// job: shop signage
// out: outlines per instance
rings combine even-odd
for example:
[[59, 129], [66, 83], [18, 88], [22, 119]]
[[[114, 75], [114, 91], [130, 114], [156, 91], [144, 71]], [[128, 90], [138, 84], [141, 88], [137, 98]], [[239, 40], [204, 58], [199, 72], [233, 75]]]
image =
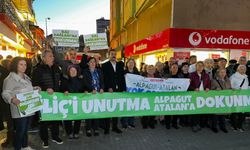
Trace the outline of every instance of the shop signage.
[[132, 44], [125, 47], [125, 56], [127, 57], [135, 55], [143, 54], [144, 53], [161, 49], [169, 47], [168, 45], [169, 41], [169, 29], [168, 29], [156, 34], [142, 40]]
[[97, 50], [108, 49], [108, 42], [106, 33], [99, 33], [97, 34], [92, 34], [84, 35], [84, 44], [88, 46], [90, 46], [90, 50]]
[[250, 31], [241, 31], [219, 30], [208, 30], [192, 29], [174, 28], [170, 28], [161, 32], [139, 41], [129, 45], [125, 47], [125, 56], [127, 57], [153, 51], [158, 50], [165, 48], [203, 48], [224, 49], [250, 49]]
[[52, 30], [53, 34], [53, 39], [54, 37], [55, 45], [53, 46], [68, 47], [79, 47], [79, 35], [77, 30]]
[[250, 49], [250, 32], [242, 31], [237, 31], [217, 30], [205, 30], [187, 29], [171, 28], [170, 31], [170, 41], [169, 46], [171, 47], [186, 48], [218, 48], [225, 49], [223, 48], [230, 49]]
[[177, 58], [182, 59], [191, 57], [190, 56], [190, 52], [174, 52], [174, 57]]

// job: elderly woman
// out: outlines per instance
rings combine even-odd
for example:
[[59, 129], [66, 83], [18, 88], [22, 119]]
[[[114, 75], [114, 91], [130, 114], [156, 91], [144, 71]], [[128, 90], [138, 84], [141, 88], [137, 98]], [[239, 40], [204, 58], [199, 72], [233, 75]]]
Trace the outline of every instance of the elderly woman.
[[212, 80], [214, 75], [213, 76], [213, 72], [214, 60], [212, 59], [205, 59], [204, 64], [204, 68], [205, 72], [209, 75], [210, 79], [211, 80]]
[[[141, 120], [141, 122], [144, 130], [145, 129], [149, 127], [152, 129], [156, 128], [155, 127], [155, 116], [143, 116]], [[146, 72], [145, 77], [148, 78], [155, 78], [159, 77], [155, 74], [156, 72], [156, 68], [152, 65], [148, 65], [146, 68]]]
[[[237, 72], [233, 74], [230, 78], [232, 89], [236, 89], [239, 90], [243, 89], [243, 90], [248, 88], [249, 83], [248, 78], [246, 74], [246, 66], [244, 65], [239, 65], [237, 69]], [[244, 132], [243, 125], [242, 127], [245, 118], [243, 113], [232, 113], [231, 117], [232, 121], [232, 125], [234, 130], [235, 131], [239, 130], [240, 132]]]
[[13, 118], [16, 129], [15, 139], [14, 142], [14, 146], [15, 150], [25, 149], [27, 150], [31, 150], [33, 149], [28, 146], [28, 126], [30, 122], [30, 118], [33, 114], [21, 117], [19, 113], [17, 105], [18, 106], [19, 105], [21, 101], [20, 100], [16, 98], [16, 94], [33, 91], [32, 83], [31, 83], [30, 79], [25, 73], [25, 72], [27, 68], [27, 64], [25, 58], [20, 57], [16, 57], [11, 61], [10, 68], [10, 73], [6, 79], [5, 80], [4, 79], [2, 96], [6, 103], [10, 104], [12, 118]]
[[[221, 68], [217, 70], [215, 77], [216, 78], [212, 80], [211, 85], [211, 89], [214, 90], [226, 90], [231, 89], [231, 85], [230, 81], [227, 76], [226, 70], [225, 68]], [[227, 133], [228, 132], [225, 125], [225, 115], [213, 115], [212, 118], [212, 125], [211, 130], [215, 133], [217, 133], [218, 132], [217, 125], [219, 122], [219, 126], [221, 130], [225, 133]]]
[[[204, 63], [200, 61], [198, 61], [195, 65], [196, 71], [190, 74], [189, 79], [190, 77], [190, 82], [189, 91], [209, 91], [211, 87], [211, 81], [208, 74], [204, 72]], [[191, 124], [193, 132], [196, 132], [201, 130], [201, 127], [203, 127], [207, 126], [208, 116], [206, 115], [192, 115], [191, 120]]]

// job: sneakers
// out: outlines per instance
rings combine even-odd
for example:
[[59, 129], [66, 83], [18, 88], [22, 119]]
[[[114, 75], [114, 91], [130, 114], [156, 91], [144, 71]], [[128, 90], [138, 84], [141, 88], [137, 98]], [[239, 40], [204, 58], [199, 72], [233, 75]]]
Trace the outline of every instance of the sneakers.
[[193, 126], [192, 129], [193, 132], [197, 132], [201, 130], [201, 127], [197, 125], [198, 126]]
[[94, 136], [99, 136], [99, 131], [98, 130], [94, 130]]
[[239, 129], [240, 132], [244, 132], [244, 129], [242, 128]]
[[53, 142], [59, 145], [64, 143], [63, 142], [58, 136], [57, 138], [53, 139], [52, 138], [52, 142]]
[[32, 148], [28, 146], [29, 147], [21, 148], [21, 150], [36, 150]]
[[131, 129], [135, 129], [135, 125], [131, 124], [127, 126], [129, 127], [127, 128]]
[[79, 134], [74, 134], [73, 138], [75, 139], [79, 139]]
[[92, 135], [91, 130], [87, 130], [86, 132], [86, 136], [89, 137], [93, 136]]
[[68, 136], [68, 140], [69, 138], [70, 140], [74, 138], [73, 134], [71, 134]]
[[44, 141], [42, 145], [43, 148], [45, 149], [49, 148], [49, 146], [48, 141]]
[[211, 128], [211, 129], [214, 133], [218, 133], [218, 129], [216, 128]]
[[119, 128], [115, 128], [111, 130], [116, 133], [121, 134], [122, 132]]
[[228, 133], [228, 130], [225, 128], [221, 128], [219, 129], [225, 133]]

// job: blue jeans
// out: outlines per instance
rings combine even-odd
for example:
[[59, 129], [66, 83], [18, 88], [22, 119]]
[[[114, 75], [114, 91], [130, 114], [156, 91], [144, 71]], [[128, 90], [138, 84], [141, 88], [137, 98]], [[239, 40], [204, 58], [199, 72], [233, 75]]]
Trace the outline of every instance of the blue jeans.
[[21, 150], [19, 149], [24, 148], [28, 146], [28, 129], [30, 122], [30, 117], [25, 117], [21, 118], [18, 118], [14, 119], [15, 127], [16, 127], [16, 131], [14, 141], [14, 146], [15, 150]]
[[135, 118], [133, 117], [122, 117], [121, 120], [122, 127], [127, 127], [129, 125], [134, 125], [134, 122]]

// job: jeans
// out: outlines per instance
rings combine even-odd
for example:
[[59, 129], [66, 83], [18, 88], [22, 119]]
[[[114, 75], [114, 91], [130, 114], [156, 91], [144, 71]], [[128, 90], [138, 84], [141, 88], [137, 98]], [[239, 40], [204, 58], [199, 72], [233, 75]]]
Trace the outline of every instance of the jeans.
[[133, 117], [122, 117], [120, 121], [121, 121], [122, 127], [127, 127], [129, 125], [134, 125], [134, 122], [135, 118]]
[[22, 148], [28, 147], [28, 130], [30, 122], [30, 117], [24, 117], [22, 118], [18, 118], [14, 119], [14, 121], [16, 129], [15, 137], [14, 142], [14, 146], [15, 150], [20, 150]]

